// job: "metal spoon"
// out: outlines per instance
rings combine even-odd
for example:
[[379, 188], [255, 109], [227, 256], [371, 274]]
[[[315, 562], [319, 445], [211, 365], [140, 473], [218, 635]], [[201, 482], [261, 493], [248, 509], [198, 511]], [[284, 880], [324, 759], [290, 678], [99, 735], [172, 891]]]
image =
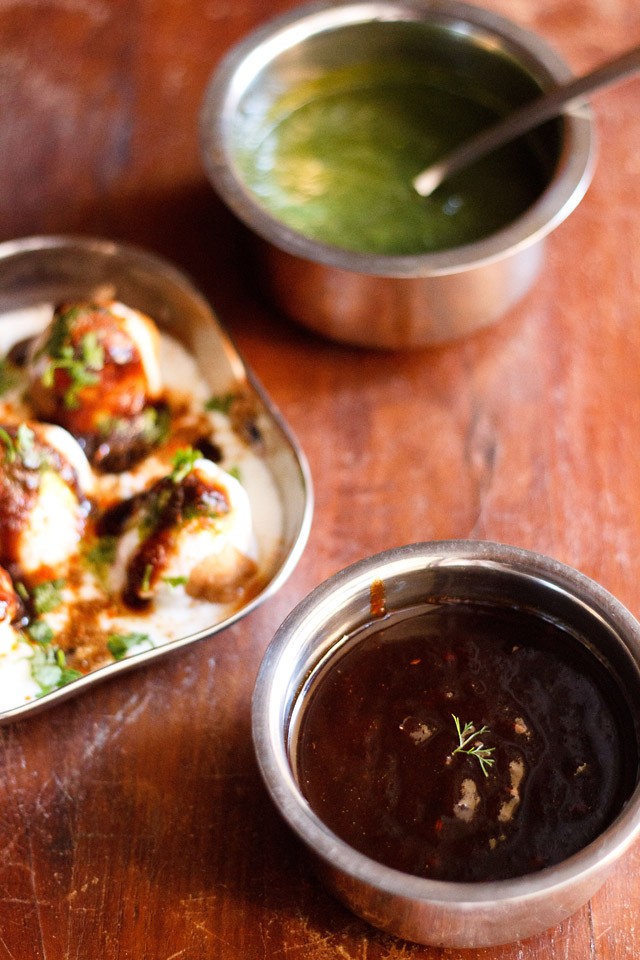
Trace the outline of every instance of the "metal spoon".
[[554, 88], [550, 91], [523, 105], [492, 126], [465, 141], [444, 157], [421, 172], [413, 181], [413, 185], [418, 194], [427, 197], [449, 176], [495, 149], [514, 139], [560, 113], [563, 107], [600, 88], [620, 80], [640, 69], [640, 47], [635, 47], [584, 75]]

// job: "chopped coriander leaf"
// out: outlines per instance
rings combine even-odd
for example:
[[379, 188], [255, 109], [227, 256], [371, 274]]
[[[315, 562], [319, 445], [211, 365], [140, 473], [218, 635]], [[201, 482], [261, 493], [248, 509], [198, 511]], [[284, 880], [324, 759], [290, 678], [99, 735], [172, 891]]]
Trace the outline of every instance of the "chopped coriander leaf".
[[42, 582], [34, 587], [32, 591], [32, 599], [34, 608], [37, 614], [45, 613], [55, 609], [61, 604], [63, 599], [61, 592], [65, 585], [65, 581], [62, 579]]
[[174, 456], [172, 461], [173, 469], [171, 475], [171, 480], [176, 484], [180, 484], [192, 470], [197, 460], [202, 459], [201, 451], [188, 447], [178, 451]]
[[143, 413], [143, 417], [144, 421], [143, 430], [144, 435], [148, 443], [155, 445], [160, 444], [168, 438], [171, 425], [171, 418], [169, 410], [165, 407], [156, 408], [152, 406], [146, 408]]
[[27, 601], [29, 598], [29, 594], [27, 589], [25, 585], [20, 581], [16, 581], [15, 585], [15, 589], [17, 593], [23, 601]]
[[239, 482], [242, 482], [241, 471], [239, 466], [233, 464], [226, 472], [235, 479]]
[[51, 644], [55, 634], [49, 624], [41, 620], [36, 620], [28, 626], [27, 631], [30, 639], [34, 642], [44, 646]]
[[96, 424], [100, 436], [107, 437], [122, 430], [129, 422], [124, 419], [105, 415], [98, 418]]
[[40, 696], [59, 688], [83, 675], [79, 672], [67, 666], [64, 652], [59, 648], [48, 645], [44, 646], [40, 645], [35, 649], [30, 662], [32, 677], [40, 688]]
[[71, 382], [64, 395], [64, 404], [69, 410], [78, 407], [78, 393], [83, 387], [94, 385], [98, 382], [97, 372], [104, 368], [104, 349], [95, 332], [90, 331], [81, 338], [77, 349], [68, 342], [69, 324], [73, 318], [72, 310], [56, 318], [49, 339], [38, 355], [46, 354], [49, 358], [41, 377], [42, 385], [50, 389], [54, 386], [56, 370], [65, 370]]
[[71, 310], [57, 314], [54, 318], [50, 328], [49, 337], [37, 352], [35, 358], [37, 359], [44, 355], [52, 357], [58, 357], [64, 346], [68, 336], [70, 323], [78, 313], [78, 308], [72, 308]]
[[132, 422], [126, 418], [105, 415], [98, 418], [96, 424], [100, 436], [105, 437], [109, 437], [115, 435], [128, 433]]
[[169, 498], [166, 491], [162, 490], [156, 495], [152, 495], [147, 503], [145, 504], [138, 523], [138, 530], [141, 539], [144, 539], [152, 533], [156, 528], [160, 520], [163, 511]]
[[86, 561], [93, 569], [96, 575], [100, 579], [104, 579], [115, 561], [118, 542], [117, 536], [101, 536], [85, 554]]
[[0, 395], [4, 394], [18, 384], [19, 378], [17, 371], [7, 357], [0, 360]]
[[25, 467], [29, 469], [39, 469], [43, 464], [43, 455], [35, 448], [35, 433], [26, 423], [22, 423], [17, 427], [15, 446], [18, 455]]
[[80, 316], [81, 317], [84, 307], [76, 304], [63, 311], [60, 312], [58, 316], [61, 323], [65, 325], [67, 329], [70, 324]]
[[140, 588], [142, 593], [149, 593], [151, 586], [151, 579], [153, 572], [153, 565], [149, 563], [150, 564], [146, 564]]
[[94, 331], [90, 331], [81, 338], [81, 353], [82, 359], [87, 367], [94, 371], [102, 370], [104, 366], [104, 349], [102, 345], [99, 341], [97, 335]]
[[166, 576], [161, 579], [172, 587], [176, 587], [186, 585], [189, 579], [185, 576]]
[[43, 464], [43, 456], [37, 449], [35, 445], [35, 435], [32, 429], [24, 422], [17, 427], [15, 440], [5, 428], [0, 428], [0, 442], [5, 446], [5, 459], [7, 463], [13, 463], [18, 459], [28, 469], [38, 470]]
[[116, 661], [123, 659], [132, 648], [140, 644], [147, 643], [153, 647], [152, 639], [145, 633], [132, 632], [125, 634], [110, 634], [107, 641], [107, 646]]
[[16, 447], [13, 439], [10, 435], [4, 428], [0, 428], [0, 441], [3, 445], [5, 449], [5, 459], [7, 463], [12, 463], [15, 461], [17, 454]]
[[216, 411], [224, 414], [228, 414], [233, 403], [237, 396], [233, 393], [230, 392], [222, 395], [212, 396], [205, 404], [205, 409], [208, 411]]
[[149, 406], [144, 409], [138, 417], [133, 420], [123, 417], [104, 416], [100, 417], [97, 423], [98, 432], [103, 437], [120, 437], [128, 438], [133, 430], [141, 435], [141, 439], [150, 446], [157, 446], [168, 438], [171, 425], [171, 416], [169, 408]]

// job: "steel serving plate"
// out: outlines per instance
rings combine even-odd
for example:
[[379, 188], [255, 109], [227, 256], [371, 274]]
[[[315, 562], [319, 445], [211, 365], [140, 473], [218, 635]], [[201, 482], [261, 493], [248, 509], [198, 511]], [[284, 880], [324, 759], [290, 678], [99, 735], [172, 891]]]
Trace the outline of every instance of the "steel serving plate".
[[264, 460], [273, 478], [282, 507], [283, 519], [280, 549], [267, 582], [257, 595], [227, 618], [197, 632], [175, 638], [165, 644], [102, 667], [54, 691], [0, 714], [0, 725], [30, 715], [88, 689], [96, 683], [139, 666], [218, 633], [248, 614], [280, 588], [296, 566], [308, 538], [313, 508], [312, 480], [305, 455], [282, 417], [240, 355], [209, 304], [188, 277], [164, 259], [139, 248], [96, 238], [72, 236], [36, 236], [0, 243], [0, 322], [9, 312], [39, 304], [89, 296], [106, 287], [115, 298], [153, 317], [160, 329], [170, 333], [194, 355], [214, 395], [241, 389], [251, 392], [256, 401], [257, 423], [264, 445]]

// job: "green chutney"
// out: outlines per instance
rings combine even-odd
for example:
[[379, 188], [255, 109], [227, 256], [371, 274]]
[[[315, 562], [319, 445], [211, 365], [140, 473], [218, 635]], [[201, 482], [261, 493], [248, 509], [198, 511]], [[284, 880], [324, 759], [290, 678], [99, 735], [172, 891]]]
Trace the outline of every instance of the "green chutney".
[[447, 249], [481, 239], [512, 222], [534, 202], [546, 185], [549, 176], [527, 140], [522, 139], [500, 149], [446, 181], [428, 198], [419, 197], [411, 183], [419, 172], [470, 135], [496, 121], [501, 111], [459, 91], [448, 89], [427, 72], [397, 64], [336, 71], [285, 94], [245, 141], [237, 159], [246, 182], [262, 206], [287, 226], [312, 239], [344, 249], [374, 254], [411, 255]]

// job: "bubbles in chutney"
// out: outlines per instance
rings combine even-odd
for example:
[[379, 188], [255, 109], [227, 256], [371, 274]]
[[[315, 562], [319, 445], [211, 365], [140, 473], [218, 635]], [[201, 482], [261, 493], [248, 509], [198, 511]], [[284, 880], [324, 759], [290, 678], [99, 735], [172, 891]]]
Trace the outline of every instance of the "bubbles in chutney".
[[311, 807], [336, 835], [372, 859], [407, 873], [435, 879], [466, 882], [506, 879], [530, 873], [566, 859], [596, 838], [618, 814], [638, 781], [638, 750], [634, 723], [623, 695], [608, 666], [568, 630], [531, 612], [488, 605], [443, 603], [400, 617], [391, 616], [354, 634], [315, 672], [296, 706], [290, 734], [290, 751], [296, 778]]

